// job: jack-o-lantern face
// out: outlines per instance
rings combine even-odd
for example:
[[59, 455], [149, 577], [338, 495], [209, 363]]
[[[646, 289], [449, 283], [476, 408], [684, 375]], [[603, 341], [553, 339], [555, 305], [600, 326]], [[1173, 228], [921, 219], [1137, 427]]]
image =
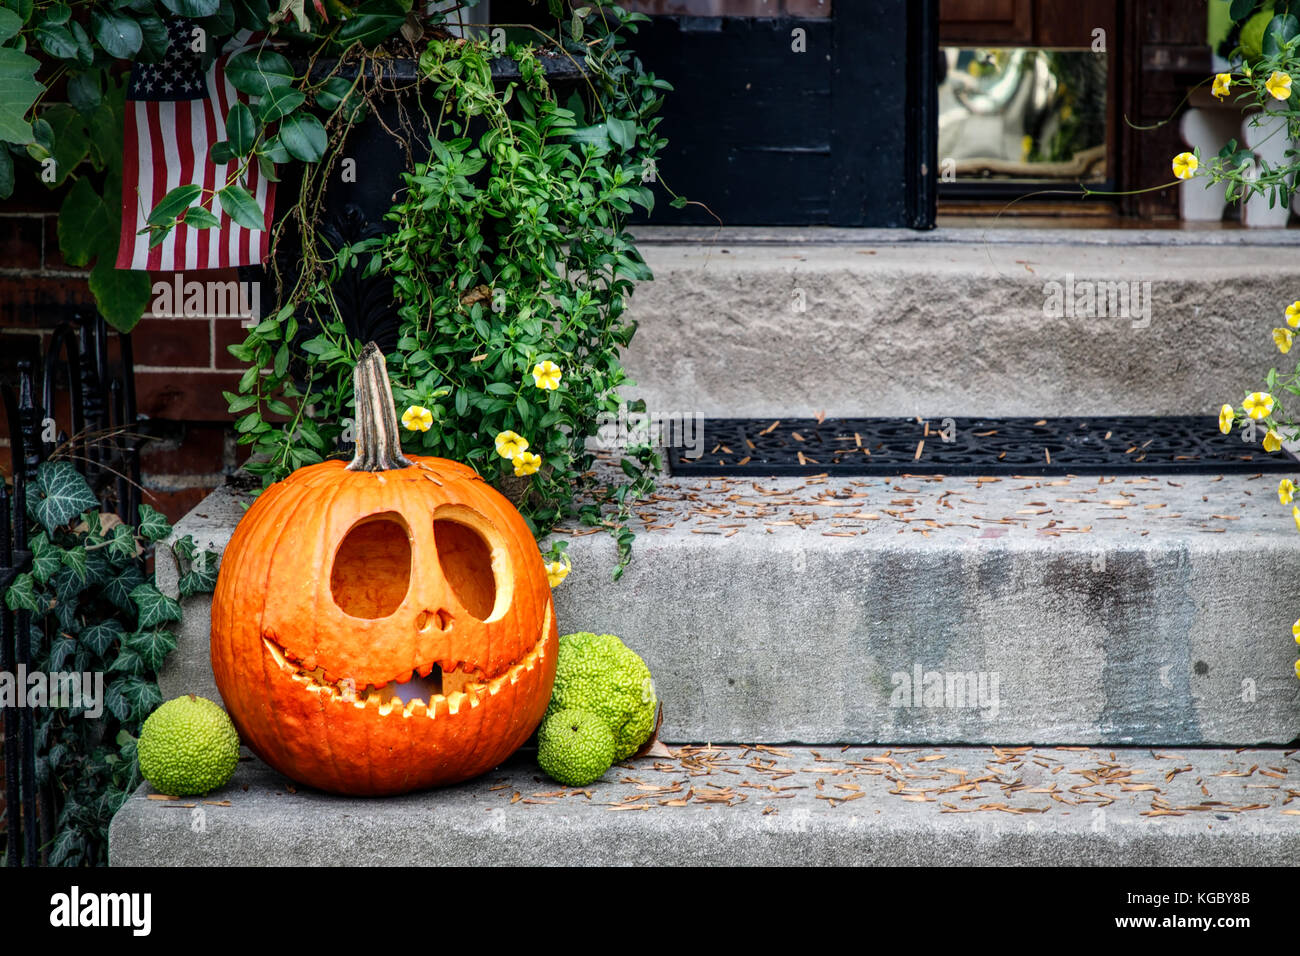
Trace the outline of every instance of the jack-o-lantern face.
[[[357, 459], [350, 465], [335, 460], [301, 469], [265, 491], [247, 512], [226, 549], [213, 599], [211, 651], [216, 683], [244, 742], [270, 764], [296, 780], [324, 789], [355, 794], [391, 794], [466, 779], [496, 766], [532, 734], [545, 712], [554, 678], [558, 636], [544, 565], [528, 528], [514, 507], [470, 469], [444, 459], [394, 456], [397, 424], [388, 398], [386, 421], [366, 431], [359, 399]], [[374, 393], [388, 395], [381, 355], [377, 365], [359, 365], [357, 396], [367, 389], [362, 369], [383, 380]], [[389, 442], [388, 452], [374, 452], [378, 441]]]

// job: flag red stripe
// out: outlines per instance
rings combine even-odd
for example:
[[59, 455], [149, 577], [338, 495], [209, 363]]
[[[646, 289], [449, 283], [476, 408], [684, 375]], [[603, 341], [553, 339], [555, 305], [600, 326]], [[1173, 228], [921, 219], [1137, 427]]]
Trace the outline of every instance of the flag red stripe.
[[139, 180], [139, 134], [135, 103], [127, 101], [125, 110], [124, 139], [123, 184], [121, 202], [121, 224], [118, 252], [115, 267], [119, 269], [131, 269], [135, 244], [135, 230], [139, 228], [138, 199], [136, 191]]

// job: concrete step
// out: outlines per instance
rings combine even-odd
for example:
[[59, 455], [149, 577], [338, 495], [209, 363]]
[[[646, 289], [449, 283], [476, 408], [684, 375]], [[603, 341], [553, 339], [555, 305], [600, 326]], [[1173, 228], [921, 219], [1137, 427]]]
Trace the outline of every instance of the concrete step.
[[[629, 310], [640, 325], [625, 362], [651, 413], [729, 417], [882, 416], [1157, 414], [1210, 414], [1256, 385], [1279, 358], [1270, 336], [1300, 283], [1297, 230], [1173, 231], [952, 228], [931, 232], [825, 229], [639, 229], [637, 239], [657, 281], [639, 285]], [[1129, 315], [1111, 307], [1109, 292], [1116, 282], [1140, 294]], [[1089, 316], [1086, 287], [1099, 282], [1105, 305]]]
[[683, 865], [904, 865], [1293, 866], [1300, 861], [1300, 763], [1294, 751], [972, 748], [678, 747], [672, 756], [621, 763], [587, 789], [561, 787], [543, 776], [528, 752], [477, 780], [459, 786], [384, 800], [340, 798], [296, 787], [254, 758], [242, 763], [229, 786], [202, 799], [154, 800], [144, 785], [112, 820], [109, 861], [115, 866], [286, 865], [548, 865], [628, 864]]
[[[664, 740], [685, 741], [835, 744], [1027, 743], [1173, 746], [1285, 744], [1300, 736], [1300, 693], [1291, 628], [1300, 604], [1300, 535], [1276, 496], [1276, 477], [1206, 475], [1178, 477], [770, 479], [663, 480], [655, 500], [640, 510], [633, 562], [620, 582], [611, 584], [615, 546], [605, 532], [567, 528], [574, 571], [554, 592], [560, 632], [587, 630], [619, 634], [648, 661], [665, 707]], [[218, 699], [208, 663], [208, 599], [191, 599], [178, 644], [160, 681], [165, 697], [192, 692]], [[222, 548], [242, 512], [238, 497], [225, 488], [205, 500], [175, 530]], [[175, 568], [163, 560], [158, 571], [164, 588], [175, 588]]]

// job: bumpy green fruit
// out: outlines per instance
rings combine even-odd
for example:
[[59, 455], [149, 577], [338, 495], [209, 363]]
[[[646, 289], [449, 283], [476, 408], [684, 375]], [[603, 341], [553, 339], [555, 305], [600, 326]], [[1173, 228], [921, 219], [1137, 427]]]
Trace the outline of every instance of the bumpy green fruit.
[[606, 723], [597, 715], [577, 709], [567, 709], [554, 712], [544, 720], [538, 735], [538, 763], [547, 774], [560, 783], [575, 786], [585, 786], [602, 776], [614, 761], [615, 739]]
[[166, 702], [157, 708], [144, 723], [138, 743], [138, 757], [142, 776], [160, 793], [177, 796], [204, 794], [225, 784], [233, 774], [239, 760], [239, 740], [234, 726], [226, 712], [213, 701], [188, 694]]
[[605, 721], [614, 735], [616, 746], [614, 760], [621, 760], [635, 753], [653, 732], [657, 711], [657, 698], [649, 669], [641, 658], [614, 635], [580, 632], [562, 636], [559, 640], [557, 670], [548, 714], [571, 707], [592, 712]]

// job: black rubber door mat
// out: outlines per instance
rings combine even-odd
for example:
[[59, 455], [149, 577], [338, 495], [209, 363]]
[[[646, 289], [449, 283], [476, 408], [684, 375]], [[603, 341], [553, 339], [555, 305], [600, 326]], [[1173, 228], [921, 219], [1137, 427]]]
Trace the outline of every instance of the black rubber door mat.
[[1221, 433], [1215, 416], [1119, 416], [1034, 419], [1029, 417], [918, 419], [914, 418], [812, 419], [705, 419], [693, 429], [677, 429], [667, 450], [671, 473], [684, 476], [737, 475], [793, 476], [823, 474], [854, 476], [913, 474], [978, 475], [1013, 474], [1036, 475], [1097, 474], [1255, 473], [1269, 471], [1300, 472], [1300, 461], [1284, 449], [1271, 453], [1263, 450], [1264, 427], [1255, 430], [1253, 443], [1239, 427], [1227, 436]]

